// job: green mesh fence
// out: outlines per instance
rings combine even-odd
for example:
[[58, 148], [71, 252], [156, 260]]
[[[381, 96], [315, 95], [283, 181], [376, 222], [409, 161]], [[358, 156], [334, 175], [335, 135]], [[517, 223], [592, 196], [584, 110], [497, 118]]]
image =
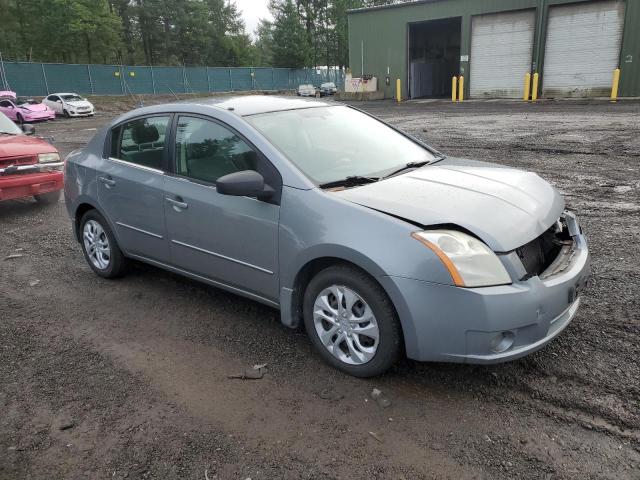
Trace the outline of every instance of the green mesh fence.
[[48, 64], [17, 62], [4, 62], [3, 66], [9, 86], [20, 95], [33, 96], [43, 96], [57, 92], [74, 92], [91, 95], [169, 94], [265, 90], [290, 90], [297, 89], [298, 85], [310, 83], [317, 87], [322, 83], [331, 81], [340, 87], [344, 84], [344, 74], [341, 70], [234, 67], [163, 67], [69, 64]]

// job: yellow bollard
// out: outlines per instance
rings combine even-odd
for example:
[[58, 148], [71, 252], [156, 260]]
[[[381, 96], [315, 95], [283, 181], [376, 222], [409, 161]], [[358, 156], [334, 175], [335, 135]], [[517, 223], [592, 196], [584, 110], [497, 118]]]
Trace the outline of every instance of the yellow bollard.
[[455, 103], [457, 100], [457, 88], [458, 78], [455, 76], [453, 76], [452, 79], [452, 95], [451, 97], [453, 102]]
[[461, 75], [459, 78], [459, 93], [458, 98], [460, 102], [463, 102], [464, 100], [464, 76]]
[[401, 80], [399, 79], [397, 79], [396, 86], [396, 98], [398, 103], [400, 103], [402, 98], [401, 93]]
[[532, 96], [532, 101], [535, 102], [537, 101], [538, 97], [539, 75], [536, 71], [533, 76]]
[[616, 102], [618, 97], [618, 95], [620, 76], [621, 71], [619, 68], [614, 70], [613, 81], [612, 89], [611, 94], [611, 102]]
[[526, 72], [525, 76], [524, 91], [523, 97], [523, 101], [527, 102], [529, 101], [531, 84], [531, 74]]

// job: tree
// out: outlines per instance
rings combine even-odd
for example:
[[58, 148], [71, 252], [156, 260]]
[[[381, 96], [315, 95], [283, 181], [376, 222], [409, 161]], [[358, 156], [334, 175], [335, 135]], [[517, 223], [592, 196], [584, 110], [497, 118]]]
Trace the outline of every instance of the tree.
[[259, 66], [269, 66], [273, 65], [273, 24], [268, 20], [262, 19], [259, 24], [255, 32], [256, 38], [254, 45], [255, 47], [255, 56], [254, 65]]
[[296, 6], [292, 0], [272, 0], [270, 6], [274, 16], [273, 31], [273, 42], [272, 46], [273, 58], [273, 65], [279, 67], [285, 67], [300, 68], [310, 65], [310, 51], [309, 38], [305, 29], [302, 24], [302, 18]]

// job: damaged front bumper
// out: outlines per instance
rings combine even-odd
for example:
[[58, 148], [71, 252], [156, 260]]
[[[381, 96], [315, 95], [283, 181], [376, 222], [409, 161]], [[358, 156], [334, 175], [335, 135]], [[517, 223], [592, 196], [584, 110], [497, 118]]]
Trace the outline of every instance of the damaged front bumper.
[[571, 244], [564, 245], [556, 258], [542, 274], [530, 277], [518, 275], [523, 268], [516, 255], [503, 255], [503, 261], [513, 278], [523, 278], [509, 285], [475, 288], [466, 288], [437, 284], [400, 277], [384, 277], [380, 280], [396, 305], [404, 331], [407, 354], [410, 358], [421, 361], [437, 361], [475, 363], [498, 363], [522, 357], [541, 348], [562, 332], [574, 317], [580, 304], [580, 294], [586, 283], [589, 273], [590, 258], [586, 239], [573, 215], [567, 212], [564, 219], [572, 240]]

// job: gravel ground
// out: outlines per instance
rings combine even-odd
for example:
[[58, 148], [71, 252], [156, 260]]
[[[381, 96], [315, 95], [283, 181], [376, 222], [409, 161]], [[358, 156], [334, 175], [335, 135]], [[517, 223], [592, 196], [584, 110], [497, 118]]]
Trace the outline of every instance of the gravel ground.
[[[141, 264], [122, 280], [105, 281], [92, 274], [71, 234], [63, 203], [43, 207], [30, 200], [0, 203], [0, 479], [39, 478], [187, 478], [202, 479], [395, 478], [583, 478], [640, 479], [640, 371], [637, 352], [640, 336], [640, 104], [631, 102], [605, 103], [571, 101], [533, 105], [505, 102], [469, 102], [463, 105], [427, 101], [406, 103], [378, 102], [359, 106], [420, 137], [447, 154], [492, 161], [536, 171], [562, 191], [588, 234], [593, 258], [593, 278], [576, 319], [559, 338], [543, 350], [518, 362], [488, 367], [404, 362], [382, 378], [363, 380], [347, 377], [322, 363], [303, 334], [280, 326], [276, 310]], [[82, 146], [110, 117], [132, 105], [125, 99], [98, 99], [99, 115], [90, 119], [57, 120], [36, 127], [40, 135], [54, 135], [63, 154]], [[229, 380], [227, 376], [264, 362], [269, 373], [259, 381]], [[373, 388], [380, 388], [393, 404], [384, 410], [368, 397]]]

